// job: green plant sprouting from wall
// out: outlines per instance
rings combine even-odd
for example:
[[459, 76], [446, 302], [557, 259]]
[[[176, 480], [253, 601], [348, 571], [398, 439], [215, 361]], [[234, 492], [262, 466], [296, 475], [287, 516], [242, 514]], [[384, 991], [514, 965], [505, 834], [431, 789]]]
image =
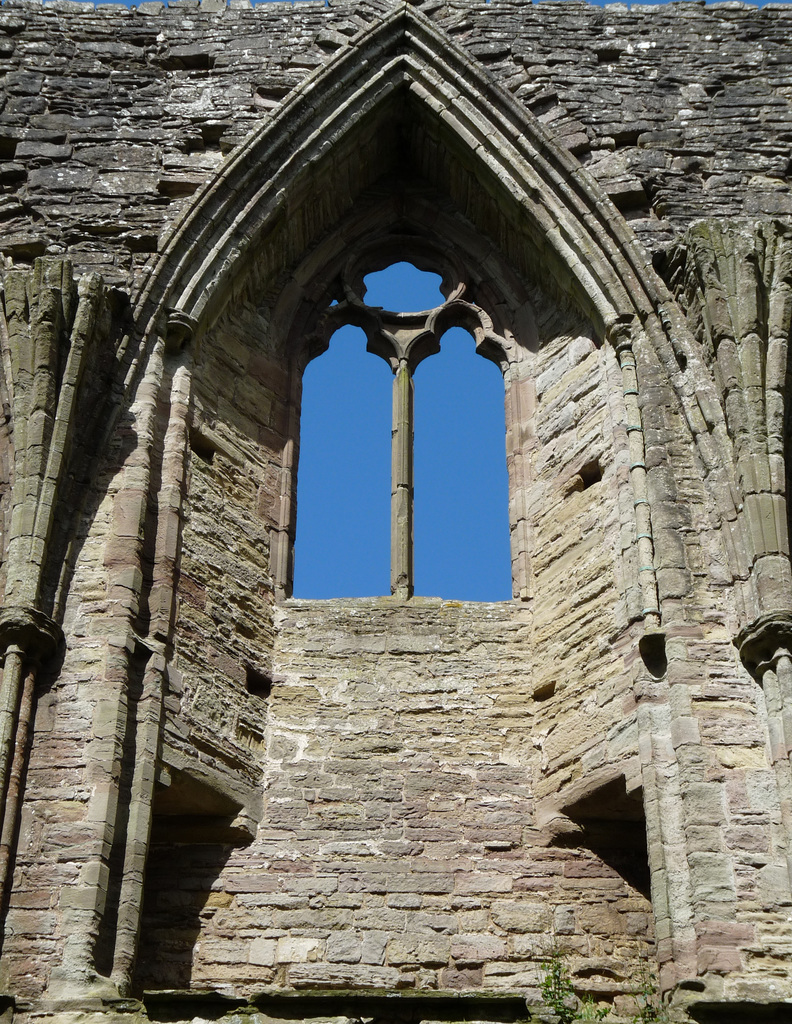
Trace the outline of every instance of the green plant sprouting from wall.
[[604, 1020], [608, 1010], [596, 1008], [590, 996], [580, 1002], [575, 995], [571, 979], [564, 958], [564, 954], [559, 949], [553, 949], [547, 962], [542, 965], [544, 973], [542, 984], [542, 994], [546, 1005], [555, 1014], [560, 1024], [570, 1024], [578, 1020]]
[[655, 975], [650, 968], [648, 961], [643, 960], [638, 973], [639, 990], [636, 999], [638, 1006], [638, 1012], [633, 1016], [631, 1024], [665, 1024], [668, 1019], [665, 1009], [660, 1002]]
[[[607, 1008], [597, 1007], [591, 996], [586, 996], [581, 1000], [576, 996], [563, 951], [554, 948], [547, 961], [541, 965], [544, 973], [541, 987], [544, 1003], [553, 1013], [561, 1024], [573, 1024], [577, 1021], [607, 1021], [609, 1012]], [[631, 1024], [667, 1024], [668, 1019], [666, 1011], [660, 1001], [655, 976], [649, 966], [648, 961], [644, 960], [638, 972], [636, 1000], [638, 1009], [631, 1019]]]
[[577, 1015], [576, 1009], [572, 1006], [572, 1001], [575, 997], [571, 979], [562, 952], [554, 948], [551, 953], [548, 961], [542, 964], [544, 975], [541, 988], [544, 1001], [546, 1005], [559, 1019], [559, 1024], [571, 1024], [575, 1019]]
[[608, 1014], [607, 1008], [598, 1007], [591, 996], [587, 994], [581, 1001], [576, 1019], [580, 1021], [602, 1021], [606, 1019]]

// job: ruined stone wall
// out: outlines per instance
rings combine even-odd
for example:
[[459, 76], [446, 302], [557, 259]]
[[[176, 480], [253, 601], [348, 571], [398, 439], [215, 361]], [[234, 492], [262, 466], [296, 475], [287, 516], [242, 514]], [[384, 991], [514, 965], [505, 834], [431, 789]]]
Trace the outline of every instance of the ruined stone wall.
[[[536, 438], [530, 451], [534, 486], [528, 500], [535, 546], [532, 604], [465, 605], [417, 598], [405, 605], [383, 601], [292, 602], [276, 613], [274, 650], [266, 622], [256, 623], [254, 601], [272, 592], [263, 565], [255, 572], [253, 523], [273, 520], [254, 485], [267, 447], [259, 421], [270, 408], [266, 397], [278, 375], [253, 373], [256, 332], [238, 312], [218, 328], [218, 344], [204, 343], [207, 364], [196, 366], [196, 429], [214, 437], [211, 458], [193, 453], [180, 583], [175, 666], [183, 682], [179, 715], [167, 737], [175, 745], [178, 730], [205, 749], [223, 742], [251, 748], [261, 765], [264, 806], [256, 841], [232, 854], [164, 846], [148, 879], [140, 984], [148, 988], [233, 984], [236, 992], [253, 992], [262, 985], [491, 990], [538, 987], [539, 965], [560, 934], [586, 965], [592, 992], [620, 991], [604, 964], [611, 953], [625, 981], [652, 943], [645, 856], [629, 840], [599, 837], [616, 869], [579, 844], [551, 849], [536, 816], [540, 801], [603, 762], [606, 730], [621, 718], [617, 758], [637, 760], [635, 725], [629, 726], [630, 675], [602, 656], [604, 640], [626, 629], [628, 599], [619, 570], [619, 479], [627, 459], [626, 437], [613, 428], [619, 398], [610, 394], [614, 358], [585, 334], [558, 333], [542, 345], [526, 371], [538, 410], [523, 430]], [[251, 666], [274, 679], [267, 697], [245, 689]], [[585, 486], [577, 471], [594, 462], [603, 477]], [[185, 936], [200, 933], [193, 960]]]
[[147, 988], [171, 988], [186, 983], [183, 936], [200, 915], [200, 947], [192, 964], [192, 984], [229, 985], [243, 993], [274, 984], [303, 990], [327, 987], [507, 991], [537, 989], [540, 962], [558, 935], [587, 967], [590, 991], [607, 994], [622, 988], [609, 972], [617, 962], [626, 975], [652, 940], [648, 899], [631, 885], [614, 869], [590, 851], [547, 847], [536, 821], [536, 795], [552, 752], [537, 749], [536, 735], [558, 716], [531, 699], [530, 611], [517, 605], [476, 605], [420, 599], [405, 607], [371, 599], [332, 603], [294, 602], [280, 614], [273, 690], [266, 709], [265, 808], [257, 840], [218, 866], [188, 847], [157, 851], [144, 924], [142, 979]]
[[[113, 283], [137, 282], [163, 231], [237, 142], [276, 111], [282, 98], [377, 18], [378, 7], [353, 3], [298, 3], [215, 9], [192, 0], [127, 8], [58, 2], [42, 6], [22, 0], [6, 0], [2, 13], [3, 48], [0, 61], [7, 96], [0, 117], [0, 176], [9, 189], [2, 203], [3, 253], [18, 260], [67, 251], [78, 267], [97, 270]], [[757, 10], [734, 4], [621, 7], [494, 2], [423, 5], [429, 16], [577, 154], [652, 248], [666, 244], [679, 229], [702, 215], [789, 215], [789, 7], [780, 3]]]
[[[548, 4], [312, 4], [220, 7], [209, 0], [123, 7], [7, 0], [0, 10], [2, 238], [6, 267], [2, 342], [8, 421], [7, 545], [32, 537], [28, 562], [12, 557], [0, 632], [6, 656], [2, 688], [4, 792], [23, 782], [13, 852], [3, 823], [0, 856], [11, 861], [1, 979], [20, 1016], [136, 1012], [192, 1020], [195, 993], [215, 992], [248, 1009], [302, 992], [343, 993], [342, 1020], [384, 1016], [357, 997], [436, 994], [437, 1019], [454, 1019], [454, 998], [516, 997], [518, 1003], [477, 1003], [475, 1020], [524, 1020], [539, 1005], [543, 960], [561, 946], [577, 988], [628, 1020], [650, 957], [677, 1019], [736, 1006], [737, 1020], [790, 999], [788, 935], [792, 790], [785, 710], [792, 693], [784, 428], [790, 304], [790, 7]], [[477, 341], [503, 346], [513, 523], [529, 538], [521, 601], [477, 605], [422, 597], [319, 602], [289, 600], [273, 552], [294, 524], [284, 515], [299, 447], [300, 372], [326, 340], [315, 325], [331, 298], [347, 301], [336, 264], [390, 238], [389, 231], [423, 228], [422, 217], [466, 269], [464, 300], [479, 315]], [[295, 96], [322, 112], [309, 78], [364, 46], [395, 11], [407, 25], [368, 60], [381, 62], [458, 61], [455, 97], [482, 67], [496, 172], [446, 110], [419, 118], [420, 76], [345, 137], [319, 124], [294, 188], [253, 242], [240, 230], [216, 260], [243, 266], [194, 315], [168, 293], [151, 316], [141, 296], [157, 257], [220, 196], [230, 223], [244, 140]], [[513, 167], [505, 111], [549, 166], [541, 185], [503, 190]], [[526, 210], [555, 190], [587, 201], [532, 221]], [[205, 256], [203, 234], [173, 250], [189, 276]], [[579, 224], [604, 226], [556, 257]], [[432, 1012], [399, 1002], [405, 1020], [433, 1020]], [[79, 354], [86, 336], [105, 360]], [[274, 181], [282, 164], [252, 170]], [[431, 185], [411, 199], [419, 173]]]

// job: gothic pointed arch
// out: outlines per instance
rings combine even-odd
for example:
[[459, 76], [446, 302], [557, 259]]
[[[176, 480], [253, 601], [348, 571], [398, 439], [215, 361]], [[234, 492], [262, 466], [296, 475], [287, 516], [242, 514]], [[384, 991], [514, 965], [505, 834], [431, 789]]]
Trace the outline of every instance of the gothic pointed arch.
[[[628, 152], [577, 157], [528, 109], [547, 79], [562, 93], [569, 76], [558, 66], [530, 81], [535, 27], [570, 19], [516, 5], [432, 5], [371, 0], [355, 6], [124, 13], [126, 28], [110, 13], [91, 57], [144, 96], [169, 95], [151, 109], [152, 125], [179, 123], [180, 173], [155, 182], [146, 172], [105, 177], [104, 120], [66, 117], [85, 104], [85, 60], [75, 77], [10, 83], [14, 118], [44, 102], [72, 128], [54, 169], [38, 168], [43, 150], [5, 140], [26, 208], [46, 179], [65, 182], [73, 215], [10, 244], [15, 255], [73, 244], [78, 264], [129, 270], [132, 296], [56, 256], [6, 270], [0, 295], [1, 498], [0, 631], [0, 915], [6, 1007], [56, 1014], [138, 1012], [151, 1018], [232, 1011], [455, 1017], [460, 998], [491, 1021], [524, 1018], [551, 941], [569, 946], [576, 987], [629, 1014], [628, 996], [653, 952], [670, 1015], [714, 1019], [729, 997], [782, 1014], [783, 911], [792, 901], [792, 568], [789, 545], [792, 474], [792, 227], [784, 221], [728, 219], [722, 212], [758, 186], [786, 209], [782, 179], [697, 184], [682, 206], [653, 193], [664, 224], [629, 221], [595, 180], [630, 166]], [[390, 475], [392, 524], [411, 507], [412, 374], [452, 327], [464, 327], [503, 375], [514, 601], [413, 600], [401, 552], [388, 596], [327, 602], [290, 598], [304, 370], [342, 325], [356, 324], [393, 372]], [[642, 14], [604, 18], [594, 10], [570, 53], [590, 64], [592, 90], [645, 71]], [[399, 313], [366, 302], [365, 275], [404, 259], [441, 276], [443, 300], [434, 309]], [[701, 87], [695, 59], [685, 67], [659, 43], [651, 60], [681, 97], [651, 119], [675, 138], [643, 140], [677, 160], [681, 111]], [[57, 31], [80, 45], [80, 11], [14, 12], [6, 27], [14, 62]], [[232, 31], [245, 61], [223, 52], [233, 82], [302, 82], [278, 104], [214, 117], [231, 98], [215, 59]], [[707, 82], [695, 120], [723, 131], [736, 99]], [[193, 173], [221, 159], [218, 134], [262, 119], [195, 195]], [[775, 125], [762, 151], [784, 146], [777, 80], [752, 97]], [[712, 50], [728, 40], [763, 14], [712, 13]], [[150, 228], [176, 197], [182, 210], [144, 270]], [[130, 137], [150, 117], [120, 89], [119, 137]], [[73, 230], [95, 172], [103, 219]], [[117, 187], [134, 197], [129, 223], [107, 223]], [[475, 536], [456, 543], [453, 556], [471, 577]], [[494, 47], [480, 45], [498, 19], [517, 31]], [[159, 166], [158, 127], [134, 166]], [[674, 26], [692, 46], [704, 28], [698, 14]], [[329, 485], [315, 500], [333, 545]], [[436, 449], [467, 448], [447, 422]], [[707, 162], [672, 178], [686, 188]], [[773, 44], [769, 11], [756, 45]], [[485, 488], [468, 462], [467, 486]]]
[[[417, 10], [405, 2], [309, 78], [283, 104], [275, 118], [252, 134], [197, 196], [186, 216], [173, 228], [137, 302], [138, 322], [143, 328], [160, 309], [175, 310], [200, 325], [213, 317], [244, 275], [267, 284], [274, 271], [271, 254], [299, 256], [327, 226], [339, 221], [365, 187], [405, 162], [404, 146], [421, 157], [416, 167], [428, 178], [450, 173], [432, 142], [441, 141], [454, 157], [475, 168], [481, 189], [504, 205], [503, 219], [522, 228], [512, 244], [520, 262], [571, 294], [602, 330], [628, 310], [643, 319], [662, 310], [673, 317], [673, 301], [629, 226], [595, 182], [549, 130], [490, 79], [482, 69]], [[333, 189], [316, 198], [331, 181]]]
[[[169, 330], [177, 338], [206, 330], [237, 295], [277, 296], [275, 330], [286, 336], [309, 336], [333, 295], [332, 273], [352, 237], [359, 248], [402, 229], [406, 220], [429, 234], [443, 214], [419, 215], [410, 186], [416, 178], [446, 197], [476, 231], [467, 251], [478, 267], [478, 286], [499, 282], [495, 304], [508, 306], [511, 323], [525, 310], [517, 288], [504, 284], [510, 270], [571, 302], [620, 353], [626, 392], [637, 391], [629, 417], [638, 424], [641, 373], [636, 372], [634, 351], [644, 348], [644, 363], [656, 366], [687, 421], [704, 467], [710, 462], [712, 423], [699, 428], [698, 399], [680, 377], [678, 353], [695, 360], [695, 346], [681, 312], [629, 225], [577, 159], [536, 119], [416, 9], [405, 3], [360, 35], [290, 95], [272, 120], [253, 133], [197, 196], [182, 220], [173, 227], [136, 303], [136, 320], [144, 339]], [[643, 566], [641, 615], [659, 616], [651, 522], [645, 498], [646, 478], [643, 432], [630, 436], [639, 562]], [[708, 407], [721, 428], [723, 414], [713, 387]], [[731, 466], [728, 444], [714, 459]], [[460, 222], [449, 214], [441, 228], [447, 232]], [[498, 273], [489, 273], [496, 252], [501, 254]], [[481, 251], [481, 238], [489, 239], [492, 251]], [[714, 430], [715, 444], [723, 447], [721, 434]]]

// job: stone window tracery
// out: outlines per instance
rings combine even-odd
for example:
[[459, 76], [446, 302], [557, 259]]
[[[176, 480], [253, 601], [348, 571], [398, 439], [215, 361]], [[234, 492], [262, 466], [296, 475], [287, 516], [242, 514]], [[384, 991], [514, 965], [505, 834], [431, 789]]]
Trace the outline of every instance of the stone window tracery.
[[[367, 349], [388, 362], [393, 374], [391, 465], [391, 499], [390, 590], [397, 599], [408, 599], [414, 594], [414, 373], [421, 361], [440, 351], [440, 339], [450, 328], [461, 327], [472, 336], [477, 353], [496, 363], [504, 376], [506, 391], [506, 457], [509, 470], [509, 508], [513, 595], [522, 599], [529, 597], [527, 518], [519, 511], [524, 492], [518, 433], [508, 427], [521, 420], [520, 347], [511, 333], [497, 330], [488, 311], [476, 302], [465, 269], [452, 252], [441, 251], [434, 245], [411, 236], [407, 239], [394, 237], [353, 256], [336, 278], [334, 298], [328, 298], [315, 332], [304, 340], [301, 373], [307, 363], [327, 349], [332, 334], [345, 325], [361, 327], [367, 336]], [[443, 302], [431, 308], [413, 312], [395, 312], [367, 304], [365, 277], [405, 258], [420, 270], [440, 274]], [[291, 588], [290, 571], [296, 500], [283, 502], [281, 527], [275, 542], [274, 572], [282, 594], [289, 595]], [[293, 461], [284, 460], [285, 492], [294, 493], [298, 429], [296, 425]], [[281, 546], [288, 537], [289, 551], [285, 557]]]

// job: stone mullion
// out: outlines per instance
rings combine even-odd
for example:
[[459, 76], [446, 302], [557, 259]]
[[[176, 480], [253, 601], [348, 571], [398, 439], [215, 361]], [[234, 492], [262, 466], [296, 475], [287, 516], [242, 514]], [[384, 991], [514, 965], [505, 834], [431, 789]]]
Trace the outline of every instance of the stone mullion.
[[414, 584], [413, 571], [413, 502], [414, 498], [413, 477], [414, 387], [411, 372], [406, 359], [401, 359], [394, 378], [393, 398], [391, 527], [391, 593], [402, 600], [412, 596]]

